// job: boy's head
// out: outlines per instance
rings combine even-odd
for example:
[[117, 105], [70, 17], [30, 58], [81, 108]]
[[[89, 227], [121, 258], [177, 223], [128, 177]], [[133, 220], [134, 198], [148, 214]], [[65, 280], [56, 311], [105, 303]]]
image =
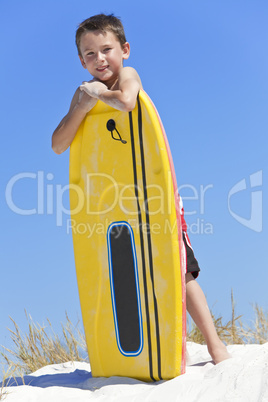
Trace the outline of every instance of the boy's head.
[[87, 32], [94, 31], [100, 31], [104, 33], [108, 32], [112, 32], [120, 43], [121, 47], [126, 43], [126, 39], [123, 26], [119, 18], [115, 17], [112, 13], [111, 15], [100, 14], [91, 17], [82, 22], [79, 26], [76, 32], [76, 44], [78, 51], [79, 56], [81, 56], [80, 43], [82, 35]]

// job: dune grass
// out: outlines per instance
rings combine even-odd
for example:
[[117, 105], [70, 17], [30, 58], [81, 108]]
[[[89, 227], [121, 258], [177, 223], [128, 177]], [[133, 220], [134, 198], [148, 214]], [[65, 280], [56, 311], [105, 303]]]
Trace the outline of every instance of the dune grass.
[[[222, 316], [216, 317], [212, 310], [211, 313], [216, 330], [220, 338], [226, 345], [235, 344], [262, 344], [268, 342], [268, 313], [264, 312], [263, 308], [258, 306], [257, 304], [253, 305], [254, 320], [250, 326], [243, 323], [241, 315], [237, 315], [235, 307], [235, 303], [233, 295], [233, 291], [231, 291], [231, 306], [232, 304], [231, 318], [229, 321], [224, 323]], [[205, 340], [201, 332], [192, 320], [187, 316], [188, 321], [187, 326], [187, 341], [190, 341], [201, 344], [205, 344]]]
[[49, 319], [46, 320], [46, 325], [41, 325], [34, 322], [30, 315], [25, 312], [28, 325], [28, 331], [23, 334], [15, 321], [10, 318], [14, 327], [13, 330], [9, 329], [11, 339], [13, 343], [13, 348], [9, 349], [2, 346], [1, 357], [4, 362], [14, 374], [19, 376], [31, 373], [47, 365], [52, 364], [63, 363], [69, 361], [85, 361], [87, 357], [85, 338], [79, 324], [73, 325], [66, 313], [66, 323], [61, 325], [61, 335], [56, 334]]
[[[28, 325], [28, 332], [22, 333], [16, 322], [11, 318], [13, 329], [9, 329], [10, 335], [13, 342], [13, 349], [8, 349], [2, 346], [1, 358], [2, 362], [8, 367], [7, 373], [3, 376], [4, 380], [0, 386], [0, 400], [3, 400], [6, 394], [6, 388], [8, 385], [8, 377], [22, 377], [27, 374], [31, 373], [47, 365], [62, 363], [69, 361], [87, 361], [87, 352], [85, 338], [80, 323], [73, 325], [66, 313], [66, 323], [61, 328], [61, 334], [59, 335], [54, 332], [51, 322], [47, 318], [46, 325], [41, 325], [33, 321], [30, 315], [25, 312]], [[216, 317], [212, 311], [212, 315], [216, 329], [221, 339], [227, 344], [262, 344], [268, 341], [268, 314], [260, 307], [257, 304], [253, 306], [254, 314], [254, 321], [250, 327], [243, 324], [242, 317], [236, 314], [233, 293], [231, 293], [232, 309], [231, 318], [228, 322], [224, 322], [221, 316]], [[187, 341], [190, 341], [201, 344], [205, 344], [204, 338], [199, 330], [189, 318], [188, 322]]]
[[12, 367], [10, 367], [6, 370], [2, 369], [2, 381], [0, 384], [0, 400], [3, 401], [7, 396], [9, 392], [8, 393], [8, 388], [11, 381], [13, 379], [15, 380], [14, 372]]

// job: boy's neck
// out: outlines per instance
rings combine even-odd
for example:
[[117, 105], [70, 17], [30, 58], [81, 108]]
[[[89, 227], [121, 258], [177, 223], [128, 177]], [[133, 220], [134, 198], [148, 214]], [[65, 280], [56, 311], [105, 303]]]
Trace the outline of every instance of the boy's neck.
[[108, 87], [109, 90], [117, 90], [119, 88], [118, 83], [118, 78], [116, 78], [114, 82], [110, 85]]

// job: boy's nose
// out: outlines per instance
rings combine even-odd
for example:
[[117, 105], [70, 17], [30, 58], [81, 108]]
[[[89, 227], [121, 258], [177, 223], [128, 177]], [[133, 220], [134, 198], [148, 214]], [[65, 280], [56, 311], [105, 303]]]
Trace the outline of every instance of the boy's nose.
[[96, 62], [102, 62], [104, 59], [102, 52], [97, 52], [96, 55]]

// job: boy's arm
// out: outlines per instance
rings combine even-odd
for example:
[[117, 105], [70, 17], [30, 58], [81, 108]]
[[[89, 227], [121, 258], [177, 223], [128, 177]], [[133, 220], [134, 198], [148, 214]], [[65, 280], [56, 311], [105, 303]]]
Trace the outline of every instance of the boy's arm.
[[55, 130], [52, 136], [52, 148], [56, 154], [60, 154], [66, 150], [70, 146], [81, 123], [86, 115], [96, 104], [97, 100], [90, 96], [86, 93], [78, 88], [74, 95], [67, 115], [63, 118], [58, 126]]
[[138, 74], [135, 69], [130, 67], [126, 67], [121, 70], [118, 79], [118, 89], [113, 90], [109, 90], [102, 82], [98, 81], [92, 81], [88, 83], [84, 83], [79, 87], [91, 96], [98, 99], [115, 108], [122, 111], [132, 111], [136, 104], [137, 95], [139, 91], [142, 87], [141, 81]]

